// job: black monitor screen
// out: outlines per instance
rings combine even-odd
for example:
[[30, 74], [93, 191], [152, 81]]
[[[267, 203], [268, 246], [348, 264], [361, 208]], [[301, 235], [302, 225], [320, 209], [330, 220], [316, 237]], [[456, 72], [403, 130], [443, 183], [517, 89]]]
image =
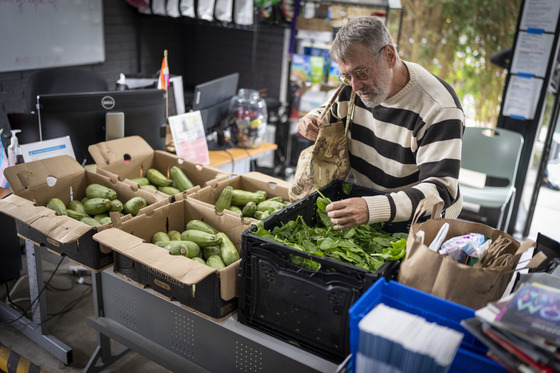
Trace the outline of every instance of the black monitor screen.
[[213, 80], [196, 85], [193, 96], [192, 109], [200, 111], [206, 133], [208, 134], [217, 129], [225, 126], [229, 112], [230, 100], [236, 95], [239, 78], [239, 73], [233, 73]]
[[106, 114], [110, 112], [124, 112], [124, 136], [139, 135], [155, 150], [165, 150], [166, 123], [165, 112], [165, 91], [154, 89], [115, 91], [39, 95], [38, 100], [39, 123], [41, 134], [41, 141], [69, 135], [77, 161], [82, 164], [90, 164], [94, 162], [88, 152], [89, 145], [106, 141]]

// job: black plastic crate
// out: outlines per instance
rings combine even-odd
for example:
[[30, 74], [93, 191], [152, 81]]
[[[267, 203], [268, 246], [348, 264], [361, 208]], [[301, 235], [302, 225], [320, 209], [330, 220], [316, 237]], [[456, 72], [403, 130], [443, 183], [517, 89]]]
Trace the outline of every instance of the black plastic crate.
[[[390, 280], [396, 276], [401, 261], [386, 261], [375, 273], [335, 260], [319, 257], [255, 235], [256, 227], [253, 226], [242, 233], [242, 246], [240, 272], [238, 321], [339, 364], [350, 352], [349, 338], [349, 308], [363, 293], [381, 277]], [[262, 221], [266, 230], [302, 216], [307, 225], [316, 225], [316, 200], [319, 195], [315, 192]], [[351, 197], [380, 194], [370, 189], [353, 185], [349, 195], [343, 192], [343, 182], [334, 182], [320, 191], [333, 201]], [[322, 265], [318, 271], [304, 269], [292, 263], [289, 258], [294, 255], [313, 260]], [[408, 232], [408, 223], [384, 224], [383, 229], [388, 232]]]

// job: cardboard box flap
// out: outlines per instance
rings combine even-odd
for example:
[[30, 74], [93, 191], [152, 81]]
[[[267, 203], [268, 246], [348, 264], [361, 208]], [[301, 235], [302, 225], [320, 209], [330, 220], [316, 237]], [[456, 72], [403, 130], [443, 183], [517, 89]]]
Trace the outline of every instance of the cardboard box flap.
[[0, 210], [4, 213], [21, 221], [33, 228], [43, 233], [48, 237], [61, 243], [67, 243], [74, 242], [86, 233], [94, 228], [78, 221], [67, 216], [57, 216], [55, 211], [43, 206], [34, 206], [33, 202], [12, 194], [0, 200]]
[[95, 229], [95, 228], [67, 216], [56, 216], [55, 214], [54, 218], [51, 216], [38, 219], [30, 225], [39, 231], [45, 233], [50, 238], [64, 244], [73, 242], [77, 240], [89, 231]]
[[281, 179], [264, 174], [259, 172], [254, 171], [252, 172], [246, 173], [242, 175], [243, 178], [256, 184], [257, 185], [266, 185], [272, 192], [277, 188], [281, 189], [284, 188], [289, 190], [292, 184], [282, 179]]
[[45, 184], [51, 185], [57, 180], [63, 180], [70, 177], [82, 176], [85, 171], [83, 167], [70, 156], [64, 155], [26, 163], [19, 164], [5, 169], [4, 174], [14, 192], [18, 194]]
[[123, 167], [134, 170], [139, 169], [143, 166], [146, 172], [152, 161], [154, 151], [146, 141], [139, 136], [130, 136], [122, 138], [107, 141], [88, 146], [88, 150], [98, 168], [108, 170], [117, 174], [122, 174], [116, 171]]
[[0, 211], [12, 217], [22, 221], [30, 225], [36, 220], [45, 217], [55, 215], [55, 211], [43, 206], [36, 206], [33, 202], [13, 194], [11, 194], [0, 200]]
[[201, 264], [182, 256], [171, 256], [167, 250], [146, 242], [140, 238], [115, 228], [111, 228], [97, 233], [93, 237], [94, 240], [113, 249], [113, 250], [132, 258], [136, 261], [155, 269], [189, 286], [198, 282], [217, 270]]

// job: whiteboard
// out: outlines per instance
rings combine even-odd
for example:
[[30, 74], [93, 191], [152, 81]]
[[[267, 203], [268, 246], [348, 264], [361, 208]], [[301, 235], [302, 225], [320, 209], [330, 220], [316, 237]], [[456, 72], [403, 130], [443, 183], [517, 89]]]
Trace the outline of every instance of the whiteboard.
[[25, 70], [43, 68], [98, 63], [105, 61], [102, 0], [0, 0], [0, 72]]

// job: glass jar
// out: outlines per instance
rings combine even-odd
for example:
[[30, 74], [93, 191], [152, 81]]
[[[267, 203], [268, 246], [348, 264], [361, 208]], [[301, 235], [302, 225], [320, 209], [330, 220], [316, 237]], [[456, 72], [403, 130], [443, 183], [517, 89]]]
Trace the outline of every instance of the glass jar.
[[230, 128], [231, 140], [234, 145], [241, 148], [255, 148], [260, 146], [266, 131], [267, 121], [268, 117], [266, 103], [257, 90], [241, 88], [236, 95], [231, 99], [229, 108], [230, 116], [229, 124]]

